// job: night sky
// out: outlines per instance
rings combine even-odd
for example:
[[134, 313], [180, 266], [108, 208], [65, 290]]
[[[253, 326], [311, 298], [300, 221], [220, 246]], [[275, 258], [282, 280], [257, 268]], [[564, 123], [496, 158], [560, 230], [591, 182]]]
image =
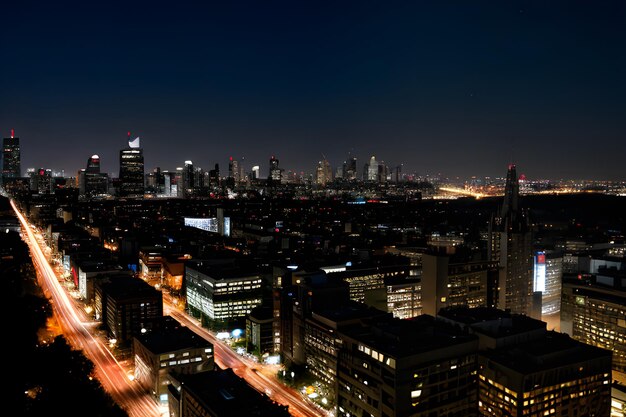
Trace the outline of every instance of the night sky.
[[100, 155], [104, 170], [118, 176], [120, 149], [126, 146], [127, 131], [141, 138], [147, 172], [157, 166], [171, 171], [188, 160], [208, 170], [217, 162], [226, 173], [228, 157], [243, 158], [245, 166], [260, 165], [262, 177], [267, 175], [269, 157], [275, 155], [284, 169], [311, 172], [324, 154], [334, 168], [351, 154], [357, 156], [359, 172], [372, 155], [391, 166], [404, 164], [404, 172], [448, 176], [504, 176], [509, 161], [530, 179], [626, 179], [626, 1], [608, 1], [336, 1], [104, 2], [3, 1], [1, 4], [0, 132], [5, 138], [13, 127], [21, 140], [23, 172], [29, 167], [53, 168], [74, 176], [92, 154]]

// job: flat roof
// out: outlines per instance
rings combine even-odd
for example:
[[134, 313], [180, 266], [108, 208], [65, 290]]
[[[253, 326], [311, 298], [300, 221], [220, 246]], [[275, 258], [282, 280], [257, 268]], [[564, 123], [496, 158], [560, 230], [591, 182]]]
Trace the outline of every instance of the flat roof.
[[194, 348], [211, 347], [214, 345], [198, 335], [187, 327], [181, 326], [180, 327], [159, 329], [158, 331], [153, 331], [148, 333], [135, 336], [138, 340], [152, 352], [157, 354], [176, 351], [188, 348]]
[[237, 376], [231, 368], [210, 371], [193, 374], [181, 375], [175, 377], [181, 381], [183, 389], [190, 391], [202, 403], [205, 408], [212, 410], [215, 415], [234, 417], [291, 417], [287, 406], [283, 406], [271, 400], [268, 396], [257, 391], [241, 378]]
[[400, 319], [389, 317], [385, 317], [364, 321], [358, 324], [343, 327], [340, 332], [360, 342], [397, 358], [409, 356], [472, 341], [478, 338], [474, 335], [464, 333], [451, 324], [440, 321], [429, 315], [423, 315], [408, 319]]

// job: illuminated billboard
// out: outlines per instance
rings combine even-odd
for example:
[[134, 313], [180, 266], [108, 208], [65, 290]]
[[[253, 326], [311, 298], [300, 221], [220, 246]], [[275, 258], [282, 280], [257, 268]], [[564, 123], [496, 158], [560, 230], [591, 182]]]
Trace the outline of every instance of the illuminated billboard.
[[194, 227], [202, 230], [211, 232], [218, 233], [218, 223], [217, 218], [194, 218], [184, 217], [184, 226]]
[[540, 251], [535, 254], [534, 259], [534, 267], [533, 288], [535, 292], [545, 292], [546, 275], [546, 271], [545, 252]]

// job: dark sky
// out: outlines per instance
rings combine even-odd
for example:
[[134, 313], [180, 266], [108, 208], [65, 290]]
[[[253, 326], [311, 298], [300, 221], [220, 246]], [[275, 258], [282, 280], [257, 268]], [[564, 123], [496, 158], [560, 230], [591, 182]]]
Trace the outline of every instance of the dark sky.
[[311, 172], [324, 154], [335, 168], [350, 153], [357, 156], [359, 170], [372, 155], [392, 166], [403, 164], [405, 172], [451, 176], [504, 176], [510, 160], [530, 179], [552, 178], [626, 179], [626, 1], [363, 1], [207, 1], [135, 2], [84, 1], [75, 3], [2, 1], [0, 41], [0, 134], [7, 137], [12, 127], [21, 141], [23, 167], [47, 167], [74, 175], [92, 154], [100, 154], [104, 170], [117, 176], [120, 149], [126, 146], [126, 131], [141, 137], [147, 171], [155, 167], [173, 170], [188, 160], [209, 170], [217, 162], [225, 172], [229, 155], [245, 161], [246, 168], [260, 164], [262, 177], [267, 174], [269, 157], [275, 155], [284, 169]]

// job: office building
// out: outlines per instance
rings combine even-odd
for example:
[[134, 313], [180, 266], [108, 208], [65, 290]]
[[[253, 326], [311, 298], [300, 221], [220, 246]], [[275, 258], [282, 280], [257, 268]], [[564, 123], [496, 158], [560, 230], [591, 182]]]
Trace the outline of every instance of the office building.
[[191, 374], [214, 370], [214, 352], [212, 344], [189, 329], [176, 322], [176, 324], [164, 326], [158, 329], [134, 336], [133, 351], [135, 368], [134, 373], [134, 380], [146, 391], [151, 393], [159, 403], [163, 404], [167, 403], [168, 396], [169, 374], [173, 372], [180, 374]]
[[287, 407], [274, 402], [267, 396], [247, 384], [245, 380], [237, 376], [231, 368], [223, 369], [216, 369], [215, 371], [184, 375], [180, 374], [171, 374], [168, 397], [169, 417], [291, 417]]
[[590, 345], [607, 349], [613, 352], [613, 379], [626, 386], [626, 284], [626, 271], [614, 269], [604, 268], [596, 275], [585, 274], [567, 275], [563, 281], [560, 330], [579, 341]]
[[348, 181], [355, 181], [357, 178], [357, 157], [350, 157], [343, 163], [343, 178]]
[[546, 323], [521, 314], [514, 314], [494, 308], [469, 308], [465, 306], [448, 308], [440, 311], [440, 318], [462, 328], [464, 332], [478, 336], [478, 413], [483, 416], [609, 416], [611, 389], [610, 371], [611, 367], [611, 352], [578, 342], [565, 334], [546, 330]]
[[2, 168], [2, 177], [3, 183], [8, 180], [22, 177], [21, 176], [21, 165], [20, 144], [19, 137], [15, 137], [13, 128], [12, 128], [10, 137], [3, 138]]
[[270, 307], [259, 306], [252, 310], [246, 319], [246, 329], [245, 334], [248, 350], [262, 354], [274, 352], [273, 330], [274, 326], [274, 322], [273, 309]]
[[118, 193], [120, 197], [142, 198], [145, 192], [144, 181], [144, 163], [143, 150], [140, 146], [139, 137], [131, 141], [129, 136], [128, 148], [120, 150], [120, 156], [119, 185]]
[[365, 296], [365, 303], [392, 313], [393, 317], [401, 319], [408, 319], [422, 314], [422, 289], [421, 278], [416, 276], [394, 276], [385, 279], [385, 295], [386, 309], [381, 305], [375, 305], [368, 301], [368, 295], [373, 294], [371, 292]]
[[191, 314], [202, 319], [209, 327], [218, 326], [230, 326], [242, 328], [245, 326], [245, 318], [255, 308], [261, 304], [263, 287], [261, 275], [255, 266], [247, 263], [230, 260], [225, 262], [213, 262], [205, 260], [189, 260], [185, 266], [185, 278], [187, 306]]
[[125, 348], [132, 348], [133, 337], [140, 335], [152, 329], [155, 324], [155, 321], [163, 317], [163, 306], [162, 293], [141, 279], [130, 276], [120, 276], [109, 280], [97, 280], [95, 286], [95, 309], [100, 312], [100, 318], [110, 337], [114, 339], [119, 346]]
[[532, 237], [527, 214], [519, 205], [519, 182], [515, 165], [510, 163], [507, 173], [504, 200], [499, 215], [490, 222], [490, 235], [489, 255], [491, 259], [499, 261], [500, 269], [498, 284], [498, 296], [497, 307], [501, 309], [507, 309], [514, 313], [524, 314], [539, 318], [541, 310], [539, 293], [539, 303], [533, 291], [533, 268]]
[[316, 169], [316, 185], [324, 186], [332, 181], [332, 169], [330, 164], [328, 160], [324, 159], [319, 161]]
[[476, 380], [478, 340], [476, 336], [464, 333], [449, 324], [438, 321], [432, 316], [423, 315], [412, 319], [402, 320], [391, 318], [381, 318], [345, 327], [338, 331], [341, 341], [337, 369], [337, 415], [341, 417], [356, 416], [390, 417], [411, 416], [476, 416], [477, 393]]
[[423, 268], [421, 280], [421, 287], [422, 313], [434, 316], [439, 314], [440, 309], [450, 306], [486, 307], [493, 304], [499, 264], [495, 261], [481, 261], [450, 263], [450, 255], [433, 254], [423, 254], [422, 261]]
[[52, 176], [52, 169], [38, 168], [40, 169], [28, 169], [28, 174], [30, 182], [30, 191], [40, 194], [54, 194], [54, 182]]
[[361, 321], [390, 316], [387, 312], [367, 306], [361, 303], [351, 301], [344, 304], [338, 302], [336, 306], [312, 312], [310, 317], [305, 319], [304, 344], [306, 363], [308, 371], [332, 393], [334, 398], [336, 382], [338, 356], [342, 343], [337, 333], [345, 326], [353, 325]]
[[306, 337], [306, 321], [311, 318], [313, 313], [330, 309], [345, 305], [349, 302], [349, 292], [348, 285], [338, 277], [333, 277], [320, 270], [306, 271], [302, 270], [292, 273], [291, 283], [284, 283], [280, 295], [280, 311], [279, 315], [281, 326], [280, 331], [281, 353], [285, 364], [305, 365], [306, 361], [305, 341]]
[[279, 160], [272, 155], [269, 162], [269, 169], [268, 184], [280, 184], [282, 181], [282, 175], [283, 170], [279, 167]]
[[376, 159], [375, 156], [372, 156], [369, 161], [369, 163], [365, 166], [367, 167], [366, 174], [366, 180], [370, 182], [379, 182], [379, 163]]
[[108, 194], [108, 183], [109, 181], [108, 174], [101, 172], [100, 163], [100, 157], [97, 155], [93, 155], [88, 159], [86, 169], [81, 170], [78, 175], [79, 191], [79, 195], [88, 198], [102, 197]]

